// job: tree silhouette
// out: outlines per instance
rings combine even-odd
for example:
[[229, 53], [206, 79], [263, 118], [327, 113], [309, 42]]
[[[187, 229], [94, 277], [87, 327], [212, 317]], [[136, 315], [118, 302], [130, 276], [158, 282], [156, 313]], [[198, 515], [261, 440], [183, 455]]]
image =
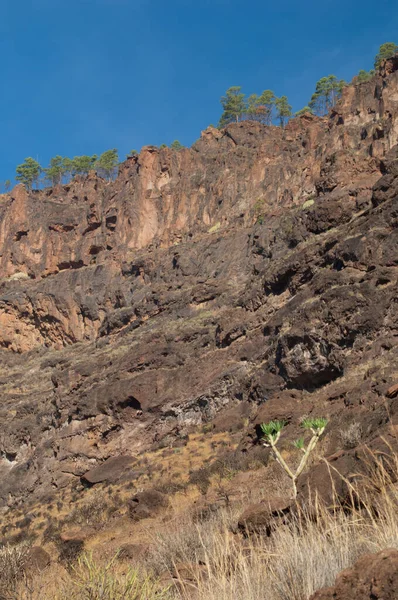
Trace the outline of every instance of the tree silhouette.
[[99, 175], [111, 180], [115, 174], [119, 162], [118, 153], [118, 149], [110, 149], [101, 154], [95, 163], [95, 167], [96, 167]]
[[59, 155], [57, 155], [50, 160], [49, 168], [44, 169], [45, 174], [46, 178], [50, 183], [52, 185], [56, 185], [61, 183], [66, 171], [65, 170], [65, 159]]
[[275, 99], [275, 105], [277, 113], [277, 118], [279, 119], [280, 125], [283, 129], [288, 120], [292, 115], [292, 106], [288, 102], [287, 96], [283, 96]]
[[331, 75], [322, 78], [317, 82], [315, 92], [312, 96], [309, 106], [315, 113], [321, 116], [325, 115], [336, 103], [341, 94], [342, 90], [346, 84], [344, 80], [338, 80], [335, 75]]
[[235, 121], [238, 122], [246, 112], [246, 106], [244, 98], [245, 96], [241, 91], [241, 86], [232, 86], [227, 90], [225, 96], [221, 97], [221, 102], [223, 109], [223, 113], [220, 119], [219, 125], [223, 127], [230, 123]]
[[253, 94], [247, 99], [247, 115], [249, 119], [258, 121], [268, 125], [272, 124], [272, 114], [275, 103], [275, 94], [270, 90], [265, 90], [260, 96]]
[[16, 180], [21, 183], [25, 185], [28, 190], [32, 189], [34, 184], [37, 186], [39, 182], [39, 178], [42, 171], [42, 167], [40, 165], [36, 160], [31, 157], [27, 157], [23, 164], [16, 166]]
[[67, 164], [70, 169], [70, 172], [72, 177], [79, 174], [82, 175], [88, 175], [89, 171], [94, 170], [97, 159], [97, 155], [90, 156], [86, 155], [76, 156]]
[[171, 149], [178, 151], [182, 150], [185, 147], [177, 140], [174, 140], [170, 146]]
[[378, 70], [383, 60], [390, 58], [398, 52], [398, 46], [392, 42], [388, 42], [381, 45], [378, 53], [375, 58], [374, 65], [375, 70]]

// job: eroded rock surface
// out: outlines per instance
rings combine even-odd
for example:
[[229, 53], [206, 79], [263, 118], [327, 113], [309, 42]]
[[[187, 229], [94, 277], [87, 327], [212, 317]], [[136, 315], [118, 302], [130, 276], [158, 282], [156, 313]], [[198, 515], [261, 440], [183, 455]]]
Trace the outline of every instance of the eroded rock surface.
[[355, 598], [357, 600], [395, 600], [398, 596], [398, 551], [395, 549], [388, 549], [375, 554], [369, 554], [362, 557], [358, 560], [352, 568], [345, 570], [338, 575], [335, 585], [330, 588], [319, 591], [312, 596], [310, 600], [351, 600]]
[[[385, 393], [398, 383], [397, 306], [398, 226], [398, 59], [391, 59], [370, 82], [348, 87], [331, 115], [323, 119], [306, 115], [291, 121], [285, 130], [252, 122], [232, 124], [224, 132], [209, 127], [191, 149], [176, 151], [147, 147], [122, 165], [116, 182], [107, 182], [91, 174], [65, 185], [28, 194], [21, 185], [0, 198], [0, 426], [0, 505], [10, 505], [66, 487], [114, 456], [129, 456], [153, 446], [168, 436], [179, 439], [189, 430], [242, 403], [274, 418], [283, 411], [293, 429], [303, 414], [322, 414], [338, 425], [354, 419], [363, 421], [364, 439], [372, 441], [388, 423]], [[331, 454], [340, 443], [332, 430], [327, 437]]]

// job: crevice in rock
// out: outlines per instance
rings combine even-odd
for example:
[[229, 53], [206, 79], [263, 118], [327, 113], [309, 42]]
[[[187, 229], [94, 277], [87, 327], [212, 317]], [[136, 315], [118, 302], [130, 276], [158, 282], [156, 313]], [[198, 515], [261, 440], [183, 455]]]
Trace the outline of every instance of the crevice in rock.
[[20, 230], [15, 234], [14, 239], [15, 241], [19, 241], [24, 237], [28, 236], [28, 230]]
[[58, 268], [60, 271], [70, 269], [79, 269], [85, 266], [83, 260], [79, 260], [77, 261], [68, 261], [62, 262], [58, 264]]
[[83, 232], [82, 234], [83, 236], [90, 232], [94, 231], [100, 227], [101, 226], [101, 222], [93, 222], [92, 224], [91, 222]]

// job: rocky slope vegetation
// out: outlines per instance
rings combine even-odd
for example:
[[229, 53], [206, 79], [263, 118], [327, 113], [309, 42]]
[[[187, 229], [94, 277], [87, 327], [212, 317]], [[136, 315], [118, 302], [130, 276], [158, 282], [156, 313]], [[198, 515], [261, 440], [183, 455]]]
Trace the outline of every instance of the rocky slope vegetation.
[[[194, 428], [217, 419], [227, 426], [246, 417], [251, 424], [241, 439], [241, 450], [248, 452], [257, 444], [256, 424], [271, 418], [285, 418], [292, 436], [303, 414], [324, 415], [330, 420], [325, 449], [340, 464], [355, 461], [354, 451], [348, 455], [337, 432], [347, 424], [356, 423], [361, 439], [380, 448], [380, 434], [391, 435], [390, 423], [398, 409], [394, 396], [398, 391], [397, 283], [398, 257], [398, 57], [387, 61], [372, 81], [347, 87], [340, 102], [326, 119], [306, 115], [292, 120], [285, 130], [249, 121], [228, 126], [224, 131], [208, 128], [191, 148], [177, 152], [148, 146], [121, 165], [117, 180], [109, 183], [92, 174], [63, 186], [28, 193], [21, 185], [0, 198], [0, 504], [4, 511], [28, 499], [40, 498], [72, 485], [106, 460], [124, 456], [110, 465], [114, 478], [131, 457], [160, 444], [176, 443]], [[90, 485], [102, 479], [98, 472], [85, 478]]]

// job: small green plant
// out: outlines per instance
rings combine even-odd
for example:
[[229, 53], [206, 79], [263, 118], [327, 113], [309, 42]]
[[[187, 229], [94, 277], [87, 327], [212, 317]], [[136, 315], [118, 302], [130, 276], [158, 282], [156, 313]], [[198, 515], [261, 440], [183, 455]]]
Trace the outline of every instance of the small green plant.
[[217, 222], [216, 224], [209, 228], [208, 233], [214, 233], [218, 231], [221, 227], [221, 222]]
[[312, 435], [307, 447], [305, 447], [305, 441], [304, 437], [297, 439], [293, 444], [296, 449], [300, 450], [303, 454], [299, 465], [295, 471], [290, 468], [282, 456], [277, 447], [277, 443], [280, 437], [282, 431], [285, 425], [284, 421], [275, 420], [261, 425], [261, 430], [263, 434], [263, 439], [264, 445], [270, 447], [276, 459], [292, 481], [293, 491], [293, 498], [297, 498], [297, 479], [303, 471], [308, 461], [310, 455], [324, 431], [327, 424], [327, 419], [321, 418], [307, 418], [302, 421], [301, 426], [306, 430], [311, 431]]
[[315, 202], [313, 197], [310, 197], [303, 203], [302, 208], [305, 209], [306, 209], [314, 205], [314, 201]]
[[159, 600], [165, 600], [169, 598], [168, 589], [163, 586], [155, 579], [148, 575], [142, 574], [136, 569], [131, 567], [123, 574], [119, 574], [114, 566], [118, 555], [114, 556], [107, 564], [102, 565], [94, 561], [91, 554], [84, 554], [79, 559], [77, 565], [72, 568], [71, 579], [71, 584], [64, 592], [63, 597], [73, 598], [77, 597], [82, 599], [121, 600], [127, 599], [136, 600], [149, 600], [155, 597]]
[[185, 148], [184, 147], [178, 140], [175, 140], [175, 142], [174, 140], [170, 146], [170, 148], [174, 150], [179, 151]]
[[202, 433], [207, 433], [211, 432], [214, 428], [214, 424], [212, 423], [207, 423], [203, 425], [202, 429]]

